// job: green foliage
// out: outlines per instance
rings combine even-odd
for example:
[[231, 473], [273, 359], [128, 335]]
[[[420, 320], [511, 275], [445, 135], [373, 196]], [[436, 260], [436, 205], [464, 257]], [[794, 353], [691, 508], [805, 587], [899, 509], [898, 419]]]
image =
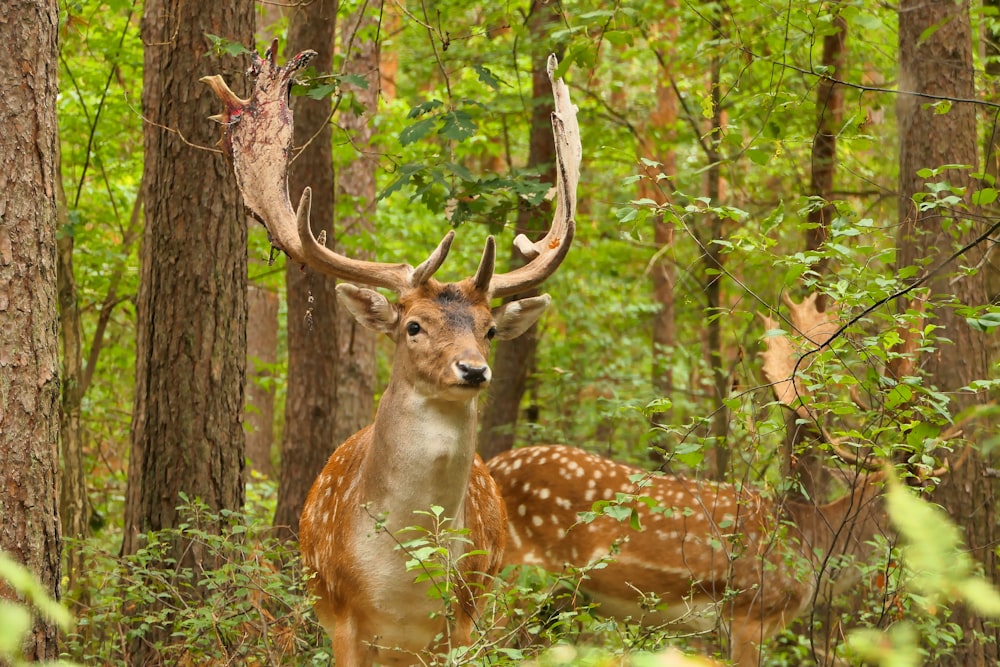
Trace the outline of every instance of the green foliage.
[[[14, 592], [23, 603], [0, 599], [0, 661], [13, 667], [21, 667], [29, 664], [21, 655], [22, 647], [30, 636], [35, 619], [31, 610], [32, 606], [41, 617], [54, 624], [64, 631], [69, 631], [73, 624], [72, 617], [68, 610], [51, 598], [42, 584], [30, 570], [14, 560], [4, 552], [0, 551], [0, 584]], [[73, 663], [61, 660], [52, 662], [30, 662], [34, 665], [47, 665], [53, 667], [73, 667]]]
[[[384, 261], [420, 262], [448, 228], [463, 228], [441, 276], [446, 280], [472, 272], [487, 233], [498, 235], [502, 268], [519, 214], [542, 204], [549, 186], [527, 165], [534, 98], [531, 69], [554, 49], [580, 111], [585, 154], [575, 244], [562, 268], [544, 287], [555, 299], [539, 326], [539, 347], [516, 434], [518, 443], [565, 442], [646, 464], [651, 451], [674, 470], [703, 474], [719, 447], [734, 454], [728, 475], [742, 482], [784, 489], [781, 461], [788, 409], [774, 401], [758, 361], [765, 330], [758, 315], [777, 317], [779, 330], [795, 335], [781, 297], [821, 293], [835, 306], [839, 335], [823, 348], [803, 345], [798, 374], [825, 432], [851, 451], [894, 457], [920, 472], [971, 443], [947, 435], [964, 420], [953, 393], [941, 391], [920, 369], [920, 360], [947, 345], [932, 309], [952, 306], [924, 289], [909, 293], [931, 304], [929, 314], [895, 307], [926, 266], [900, 266], [896, 253], [898, 168], [894, 97], [877, 84], [895, 76], [895, 9], [862, 2], [617, 3], [567, 0], [557, 21], [526, 21], [530, 2], [471, 3], [444, 0], [384, 18], [362, 37], [379, 39], [382, 54], [400, 66], [376, 109], [360, 109], [348, 90], [365, 80], [344, 71], [347, 47], [341, 43], [331, 72], [308, 72], [294, 94], [333, 100], [342, 109], [366, 112], [375, 134], [371, 147], [354, 146], [335, 126], [333, 154], [338, 168], [362, 156], [377, 161], [375, 235], [348, 241]], [[99, 330], [104, 340], [82, 408], [96, 537], [82, 546], [94, 564], [82, 591], [72, 655], [89, 664], [120, 663], [120, 640], [154, 624], [172, 628], [191, 660], [286, 661], [276, 627], [291, 634], [304, 662], [325, 657], [326, 648], [309, 618], [294, 553], [267, 539], [262, 515], [230, 516], [227, 537], [209, 535], [201, 527], [212, 513], [191, 503], [184, 526], [151, 539], [135, 558], [118, 559], [134, 369], [134, 302], [138, 281], [137, 241], [141, 234], [142, 90], [141, 4], [134, 0], [62, 0], [59, 119], [68, 223], [59, 233], [73, 237], [86, 355]], [[874, 660], [933, 661], [961, 638], [945, 607], [966, 588], [946, 579], [944, 592], [923, 589], [910, 550], [909, 569], [891, 573], [892, 601], [867, 599], [845, 614], [876, 632], [899, 627], [871, 642]], [[597, 619], [575, 598], [576, 573], [547, 578], [529, 573], [495, 593], [497, 615], [514, 610], [519, 630], [547, 641], [591, 641], [618, 653], [652, 647], [665, 636]], [[996, 207], [994, 179], [963, 165], [924, 165], [920, 210], [936, 211], [957, 240], [966, 206]], [[824, 77], [867, 86], [843, 86], [845, 115], [837, 129], [836, 197], [828, 202], [808, 189], [817, 117], [816, 88]], [[454, 594], [446, 542], [465, 539], [435, 515], [435, 529], [411, 538], [412, 565], [444, 584], [436, 590], [443, 600]], [[675, 345], [654, 352], [651, 331], [661, 307], [652, 294], [649, 277], [661, 260], [673, 270]], [[251, 281], [281, 291], [284, 261], [265, 266], [271, 247], [256, 224], [250, 233]], [[193, 568], [181, 561], [170, 576], [151, 567], [178, 536], [219, 568]], [[834, 33], [838, 16], [847, 23], [849, 57], [835, 70], [819, 65], [823, 39]], [[810, 625], [775, 651], [775, 663], [802, 664], [823, 628]], [[976, 331], [995, 336], [1000, 320], [995, 304], [963, 305], [960, 315]], [[664, 85], [678, 95], [678, 119], [667, 127], [656, 124], [656, 90]], [[810, 212], [829, 210], [827, 240], [816, 249], [805, 248]], [[511, 663], [531, 653], [482, 640], [481, 651]], [[601, 662], [608, 654], [558, 651], [538, 661]], [[997, 27], [996, 11], [986, 6], [974, 9], [974, 32]], [[165, 605], [147, 618], [132, 618], [126, 607], [156, 600]], [[620, 499], [595, 510], [630, 521], [635, 515]], [[998, 394], [995, 371], [963, 390]], [[168, 613], [192, 589], [203, 591], [205, 603]], [[663, 246], [653, 236], [654, 220], [673, 226], [673, 242]], [[206, 36], [207, 45], [233, 55], [249, 47]], [[717, 169], [725, 187], [713, 200], [703, 183]], [[286, 16], [258, 33], [262, 44], [288, 27]], [[716, 357], [709, 348], [708, 324], [720, 330]], [[344, 2], [337, 21], [345, 21], [362, 3]], [[354, 213], [359, 203], [344, 197], [336, 211]], [[383, 380], [391, 350], [383, 346], [378, 359]], [[980, 181], [968, 188], [955, 185], [958, 172]], [[720, 287], [720, 302], [709, 308], [708, 285]], [[951, 114], [948, 101], [936, 101], [928, 109]], [[1000, 435], [972, 444], [988, 452]], [[728, 379], [721, 396], [715, 381], [720, 368]], [[708, 126], [717, 111], [726, 115], [723, 127]], [[985, 92], [996, 83], [980, 66]], [[708, 72], [715, 63], [720, 74], [713, 88]], [[927, 614], [926, 601], [934, 599], [939, 613]], [[961, 273], [980, 269], [962, 259]]]
[[890, 475], [887, 496], [888, 513], [898, 531], [902, 543], [901, 554], [905, 566], [899, 570], [897, 584], [909, 590], [900, 602], [911, 612], [892, 625], [887, 632], [873, 629], [855, 630], [848, 638], [848, 652], [851, 657], [884, 667], [908, 667], [923, 664], [935, 655], [947, 654], [962, 637], [960, 628], [946, 621], [949, 612], [944, 604], [963, 603], [981, 617], [1000, 618], [1000, 591], [982, 577], [966, 549], [958, 527], [940, 508], [914, 494], [899, 482], [894, 475]]
[[[270, 523], [258, 513], [213, 512], [198, 500], [181, 505], [179, 526], [147, 535], [144, 546], [135, 555], [122, 557], [93, 543], [82, 545], [88, 565], [85, 584], [90, 596], [78, 605], [79, 625], [68, 641], [68, 653], [86, 664], [125, 664], [123, 649], [128, 640], [146, 635], [152, 627], [166, 629], [171, 640], [155, 648], [169, 664], [204, 664], [218, 659], [241, 664], [293, 665], [323, 663], [329, 659], [329, 648], [311, 613], [311, 603], [297, 549], [272, 537]], [[222, 535], [207, 531], [206, 526], [224, 525]], [[179, 555], [174, 548], [177, 543], [185, 546]]]

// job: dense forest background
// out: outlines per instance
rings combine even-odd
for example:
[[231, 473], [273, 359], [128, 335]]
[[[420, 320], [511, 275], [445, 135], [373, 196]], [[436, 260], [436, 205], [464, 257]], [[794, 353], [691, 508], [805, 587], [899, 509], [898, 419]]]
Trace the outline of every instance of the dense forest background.
[[[62, 655], [84, 664], [203, 663], [305, 664], [330, 652], [309, 613], [294, 543], [301, 502], [333, 446], [369, 421], [388, 372], [391, 349], [337, 310], [330, 279], [289, 264], [270, 248], [265, 230], [246, 215], [218, 142], [217, 102], [198, 78], [221, 73], [238, 93], [247, 89], [248, 52], [280, 39], [283, 59], [309, 48], [321, 54], [295, 91], [297, 157], [289, 181], [293, 201], [307, 184], [315, 193], [312, 223], [348, 255], [420, 262], [449, 228], [459, 237], [443, 272], [448, 279], [470, 274], [487, 234], [497, 235], [503, 265], [522, 261], [510, 248], [515, 231], [542, 232], [552, 216], [545, 196], [554, 180], [545, 57], [555, 52], [579, 110], [584, 152], [576, 237], [567, 260], [543, 288], [554, 302], [532, 334], [497, 346], [493, 385], [484, 401], [479, 451], [486, 457], [526, 443], [565, 443], [662, 471], [723, 480], [805, 497], [827, 498], [842, 492], [823, 467], [884, 459], [950, 514], [984, 576], [998, 577], [995, 452], [1000, 270], [996, 255], [1000, 26], [998, 2], [722, 2], [458, 1], [256, 3], [218, 0], [203, 9], [170, 0], [58, 1], [58, 192], [54, 192], [60, 341], [59, 508], [63, 565], [20, 557], [69, 602], [78, 626], [58, 650], [51, 630], [36, 635], [37, 657]], [[846, 601], [847, 613], [811, 617], [788, 633], [767, 664], [829, 664], [846, 626], [907, 627], [886, 642], [929, 664], [997, 665], [999, 631], [958, 597], [925, 601], [894, 569], [888, 591]], [[603, 624], [582, 613], [550, 631], [620, 651], [659, 646], [663, 635]], [[822, 341], [793, 313], [811, 298]], [[0, 414], [4, 445], [14, 441], [13, 412]], [[10, 264], [10, 244], [0, 232], [0, 266]]]

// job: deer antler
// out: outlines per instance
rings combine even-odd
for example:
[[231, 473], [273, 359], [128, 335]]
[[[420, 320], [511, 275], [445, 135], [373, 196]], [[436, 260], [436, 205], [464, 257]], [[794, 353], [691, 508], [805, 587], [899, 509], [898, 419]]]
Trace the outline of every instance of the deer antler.
[[569, 90], [564, 80], [554, 78], [558, 62], [556, 55], [550, 55], [547, 62], [547, 72], [553, 88], [554, 111], [551, 117], [555, 146], [557, 179], [556, 188], [557, 203], [552, 224], [544, 237], [535, 243], [522, 234], [515, 238], [514, 245], [530, 260], [528, 264], [507, 273], [493, 276], [490, 286], [492, 295], [498, 297], [513, 295], [537, 286], [553, 273], [566, 256], [575, 232], [576, 192], [579, 180], [582, 149], [576, 108], [570, 101]]
[[395, 264], [356, 260], [334, 252], [317, 241], [310, 227], [311, 188], [304, 188], [297, 210], [292, 208], [288, 195], [287, 168], [293, 133], [293, 115], [288, 105], [294, 74], [306, 66], [316, 54], [311, 49], [298, 54], [282, 67], [276, 65], [277, 43], [275, 38], [262, 60], [255, 52], [249, 74], [256, 76], [251, 97], [246, 100], [239, 98], [218, 75], [201, 78], [225, 104], [224, 112], [211, 118], [224, 125], [222, 145], [233, 162], [238, 185], [246, 205], [267, 227], [272, 244], [284, 251], [292, 260], [345, 280], [389, 288], [398, 292], [427, 280], [443, 263], [454, 237], [453, 231], [448, 233], [428, 259], [417, 268], [401, 263]]
[[[238, 184], [246, 205], [267, 227], [272, 244], [284, 251], [292, 260], [345, 280], [389, 288], [398, 292], [426, 282], [443, 263], [455, 235], [450, 231], [427, 260], [415, 268], [406, 263], [386, 263], [356, 260], [332, 251], [315, 238], [310, 226], [311, 188], [304, 188], [297, 210], [292, 208], [288, 193], [287, 168], [293, 133], [293, 115], [288, 105], [293, 76], [310, 62], [316, 52], [304, 51], [279, 68], [276, 63], [277, 40], [274, 40], [262, 59], [255, 53], [249, 74], [256, 76], [252, 96], [246, 101], [232, 92], [220, 75], [201, 78], [225, 104], [224, 113], [211, 117], [224, 126], [222, 145], [233, 162]], [[575, 107], [570, 103], [568, 89], [564, 82], [553, 78], [557, 63], [555, 56], [549, 56], [548, 68], [556, 102], [552, 119], [557, 155], [557, 203], [554, 221], [546, 236], [534, 244], [521, 234], [514, 243], [531, 261], [526, 265], [509, 273], [493, 276], [488, 285], [493, 296], [507, 296], [536, 286], [552, 274], [566, 256], [575, 230], [576, 195], [582, 151]]]

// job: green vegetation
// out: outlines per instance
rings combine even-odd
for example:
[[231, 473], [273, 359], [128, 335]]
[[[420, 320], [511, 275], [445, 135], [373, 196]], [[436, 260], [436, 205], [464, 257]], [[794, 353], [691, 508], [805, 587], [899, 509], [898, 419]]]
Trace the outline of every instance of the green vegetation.
[[[833, 653], [884, 665], [936, 664], [964, 642], [993, 643], [993, 625], [973, 636], [954, 615], [964, 602], [978, 615], [995, 619], [1000, 606], [979, 562], [996, 557], [994, 542], [964, 553], [964, 516], [948, 519], [932, 508], [943, 462], [970, 468], [1000, 445], [1000, 430], [974, 426], [997, 421], [997, 288], [981, 303], [935, 289], [931, 259], [900, 263], [898, 197], [900, 132], [896, 123], [897, 17], [893, 7], [865, 2], [614, 3], [565, 0], [559, 17], [539, 28], [526, 21], [530, 2], [472, 3], [442, 0], [430, 11], [421, 3], [364, 4], [382, 20], [362, 39], [378, 39], [387, 75], [380, 107], [370, 111], [379, 196], [373, 236], [348, 239], [384, 261], [420, 261], [449, 227], [461, 228], [443, 277], [473, 270], [486, 235], [496, 233], [505, 262], [519, 208], [543, 203], [548, 187], [528, 165], [534, 53], [557, 50], [579, 112], [585, 150], [577, 236], [566, 263], [544, 287], [555, 303], [543, 317], [516, 443], [567, 443], [642, 465], [752, 485], [774, 495], [804, 490], [786, 476], [784, 445], [790, 427], [815, 427], [822, 437], [795, 446], [835, 464], [835, 450], [891, 461], [918, 492], [891, 485], [888, 507], [904, 546], [885, 545], [864, 571], [869, 593], [844, 596], [825, 617], [809, 615], [770, 646], [766, 665], [799, 665]], [[275, 481], [251, 480], [246, 511], [215, 513], [195, 498], [181, 498], [183, 524], [148, 537], [138, 554], [119, 558], [135, 370], [135, 298], [138, 290], [143, 132], [160, 131], [142, 118], [141, 0], [60, 0], [60, 134], [67, 219], [59, 234], [72, 239], [85, 371], [80, 411], [90, 535], [65, 544], [84, 564], [64, 592], [76, 626], [14, 565], [0, 559], [0, 576], [43, 614], [67, 628], [66, 657], [83, 664], [125, 664], [127, 642], [157, 625], [171, 641], [157, 649], [173, 664], [328, 664], [329, 640], [314, 621], [296, 547], [271, 535]], [[680, 664], [657, 652], [666, 644], [708, 654], [719, 649], [710, 639], [603, 620], [576, 597], [576, 573], [522, 573], [498, 583], [473, 648], [455, 648], [445, 661], [476, 664], [603, 665], [630, 653], [636, 666]], [[986, 1], [971, 13], [979, 109], [982, 166], [925, 164], [916, 207], [939, 214], [957, 261], [941, 270], [950, 277], [996, 270], [967, 241], [996, 231], [995, 132], [998, 57], [988, 43], [997, 32], [997, 8]], [[950, 346], [953, 334], [940, 324], [949, 309], [977, 333], [992, 361], [989, 374], [959, 386], [943, 387], [925, 372], [925, 361]], [[823, 195], [810, 187], [821, 83], [839, 81], [844, 99], [836, 117], [835, 188]], [[333, 150], [337, 169], [360, 154], [336, 127], [341, 110], [357, 108], [340, 53], [331, 72], [309, 71], [296, 95], [335, 98]], [[438, 579], [445, 614], [454, 594], [444, 541], [458, 539], [442, 516], [440, 532], [406, 537], [416, 576]], [[760, 360], [769, 340], [786, 334], [793, 343], [801, 389], [794, 405], [775, 399]], [[783, 297], [797, 302], [821, 293], [837, 333], [817, 347], [792, 326]], [[269, 245], [261, 226], [252, 226], [250, 282], [282, 293], [284, 259], [268, 265]], [[0, 658], [15, 665], [30, 618], [25, 605], [0, 606]], [[649, 277], [663, 266], [671, 275], [672, 344], [653, 347], [654, 322], [664, 307]], [[847, 56], [837, 68], [822, 64], [824, 40], [847, 26]], [[262, 6], [257, 37], [262, 45], [288, 26]], [[234, 56], [230, 84], [240, 69], [241, 50], [207, 33], [206, 46]], [[271, 368], [280, 443], [284, 361]], [[813, 248], [805, 241], [818, 211], [825, 211], [826, 239]], [[377, 362], [383, 387], [391, 352], [381, 342]], [[658, 124], [666, 94], [677, 104], [668, 124]], [[197, 72], [189, 72], [192, 95], [210, 95]], [[956, 106], [947, 100], [922, 100], [946, 117]], [[658, 241], [653, 224], [670, 226], [672, 243]], [[281, 301], [278, 359], [287, 345]], [[342, 1], [339, 21], [362, 5]], [[170, 549], [179, 541], [188, 546], [181, 560]], [[222, 523], [222, 536], [204, 528]]]

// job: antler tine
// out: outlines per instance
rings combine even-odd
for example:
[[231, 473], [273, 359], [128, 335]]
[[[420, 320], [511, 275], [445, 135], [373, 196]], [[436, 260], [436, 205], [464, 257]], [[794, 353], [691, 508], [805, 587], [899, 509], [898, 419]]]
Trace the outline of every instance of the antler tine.
[[475, 275], [474, 281], [474, 285], [476, 289], [484, 292], [488, 292], [495, 268], [496, 248], [495, 240], [493, 236], [488, 236], [481, 259], [480, 264]]
[[212, 117], [224, 126], [222, 145], [232, 160], [238, 185], [246, 205], [267, 227], [272, 244], [285, 252], [292, 260], [341, 279], [390, 289], [399, 292], [414, 286], [416, 277], [425, 282], [440, 265], [447, 254], [453, 235], [449, 232], [428, 260], [415, 269], [408, 264], [375, 262], [352, 259], [327, 248], [316, 240], [310, 228], [311, 188], [304, 188], [297, 211], [292, 208], [288, 194], [287, 169], [293, 134], [293, 115], [288, 103], [294, 74], [306, 66], [316, 54], [312, 51], [302, 51], [282, 67], [276, 65], [277, 43], [275, 39], [262, 60], [256, 53], [249, 73], [256, 76], [251, 97], [247, 100], [239, 98], [218, 75], [201, 78], [224, 103], [224, 113]]
[[450, 230], [445, 236], [431, 255], [422, 263], [414, 269], [410, 281], [411, 286], [417, 286], [426, 283], [429, 278], [438, 270], [445, 260], [447, 256], [455, 236], [454, 230]]
[[529, 260], [528, 264], [507, 273], [495, 275], [490, 284], [492, 296], [500, 297], [509, 296], [539, 285], [554, 272], [565, 258], [571, 244], [575, 231], [576, 193], [579, 180], [582, 149], [576, 107], [571, 103], [568, 87], [563, 80], [553, 77], [559, 62], [555, 55], [550, 55], [547, 64], [547, 70], [553, 89], [555, 111], [551, 114], [555, 146], [557, 179], [556, 186], [557, 204], [552, 224], [544, 237], [533, 244], [523, 233], [515, 239], [514, 244]]

